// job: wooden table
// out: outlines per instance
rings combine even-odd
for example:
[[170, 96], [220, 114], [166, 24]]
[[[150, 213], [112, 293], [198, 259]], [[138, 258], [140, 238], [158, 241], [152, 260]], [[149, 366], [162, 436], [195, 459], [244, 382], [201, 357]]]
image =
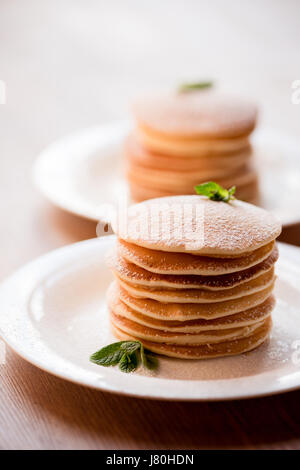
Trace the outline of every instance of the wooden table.
[[[218, 77], [224, 88], [233, 88], [258, 99], [263, 109], [261, 125], [272, 125], [292, 134], [299, 131], [300, 106], [292, 105], [290, 99], [292, 81], [298, 78], [299, 2], [245, 2], [229, 1], [191, 2], [189, 9], [183, 1], [147, 2], [143, 0], [110, 2], [58, 0], [33, 1], [2, 0], [0, 6], [0, 78], [6, 82], [7, 103], [0, 106], [0, 173], [1, 257], [0, 274], [2, 279], [24, 263], [43, 253], [64, 245], [95, 236], [95, 224], [64, 213], [48, 204], [32, 186], [30, 170], [37, 153], [54, 139], [81, 128], [125, 116], [130, 99], [137, 92], [162, 84], [168, 86], [183, 78], [206, 76]], [[8, 349], [6, 364], [0, 367], [0, 449], [93, 449], [260, 448], [300, 448], [300, 391], [268, 398], [237, 402], [198, 404], [155, 402], [121, 397], [86, 389], [51, 376], [28, 364]], [[294, 226], [285, 231], [281, 238], [300, 245], [300, 226]]]

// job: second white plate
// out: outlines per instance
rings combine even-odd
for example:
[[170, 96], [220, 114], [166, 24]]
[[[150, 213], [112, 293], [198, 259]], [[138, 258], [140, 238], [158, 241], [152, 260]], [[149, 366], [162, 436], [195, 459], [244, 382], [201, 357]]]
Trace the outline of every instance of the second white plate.
[[[97, 221], [102, 220], [106, 213], [105, 205], [110, 204], [115, 205], [129, 196], [126, 182], [122, 176], [121, 167], [122, 144], [132, 125], [127, 120], [106, 125], [102, 125], [83, 131], [65, 138], [53, 144], [40, 154], [34, 166], [34, 180], [36, 185], [45, 196], [57, 206], [74, 214]], [[260, 173], [262, 200], [262, 206], [275, 213], [285, 225], [296, 223], [300, 221], [300, 214], [298, 198], [298, 189], [300, 178], [300, 139], [287, 136], [275, 130], [261, 129], [254, 132], [253, 141], [257, 157], [257, 164]]]

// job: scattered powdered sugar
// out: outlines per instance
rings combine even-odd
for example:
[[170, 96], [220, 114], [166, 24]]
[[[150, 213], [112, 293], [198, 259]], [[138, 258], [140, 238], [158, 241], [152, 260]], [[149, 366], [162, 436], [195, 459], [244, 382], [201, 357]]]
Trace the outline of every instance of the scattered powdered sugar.
[[267, 354], [270, 360], [275, 361], [279, 361], [282, 363], [284, 363], [288, 361], [286, 354], [290, 349], [290, 344], [286, 341], [280, 339], [278, 340], [273, 341], [273, 346], [272, 346], [268, 349]]
[[[295, 341], [300, 341], [300, 312], [298, 307], [300, 299], [300, 295], [298, 289], [294, 288], [287, 289], [287, 284], [279, 278], [277, 292], [278, 290], [276, 307], [272, 313], [273, 321], [273, 326], [270, 337], [266, 342], [253, 351], [236, 356], [205, 360], [184, 360], [160, 357], [160, 364], [159, 377], [162, 378], [188, 380], [211, 380], [230, 379], [244, 377], [249, 377], [273, 371], [284, 375], [284, 371], [295, 372], [300, 370], [300, 364], [293, 361], [293, 355], [295, 352]], [[144, 374], [144, 370], [138, 372]]]

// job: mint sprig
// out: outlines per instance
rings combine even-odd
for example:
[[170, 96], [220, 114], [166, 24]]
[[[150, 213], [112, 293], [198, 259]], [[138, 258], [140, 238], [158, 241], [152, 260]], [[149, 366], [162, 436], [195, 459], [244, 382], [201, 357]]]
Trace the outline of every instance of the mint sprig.
[[138, 368], [139, 364], [141, 364], [145, 367], [152, 370], [158, 367], [157, 359], [146, 351], [140, 341], [122, 341], [120, 342], [116, 342], [104, 347], [90, 356], [90, 361], [94, 363], [105, 367], [119, 365], [119, 369], [124, 373], [132, 372]]
[[186, 92], [203, 89], [210, 88], [213, 86], [213, 82], [211, 81], [200, 81], [198, 82], [188, 83], [184, 83], [179, 86], [178, 90], [181, 94], [181, 92]]
[[157, 368], [158, 366], [158, 361], [156, 357], [145, 352], [145, 350], [142, 344], [141, 343], [140, 352], [142, 364], [145, 367], [151, 370], [153, 370]]
[[236, 190], [236, 186], [234, 186], [227, 190], [215, 182], [207, 182], [202, 184], [195, 186], [195, 190], [197, 194], [206, 196], [210, 199], [214, 201], [222, 201], [227, 203], [231, 200], [235, 199], [234, 194]]
[[127, 354], [129, 353], [124, 353], [122, 356], [120, 361], [119, 362], [119, 367], [121, 371], [127, 373], [132, 372], [136, 369], [138, 365], [138, 361], [137, 354], [135, 353]]

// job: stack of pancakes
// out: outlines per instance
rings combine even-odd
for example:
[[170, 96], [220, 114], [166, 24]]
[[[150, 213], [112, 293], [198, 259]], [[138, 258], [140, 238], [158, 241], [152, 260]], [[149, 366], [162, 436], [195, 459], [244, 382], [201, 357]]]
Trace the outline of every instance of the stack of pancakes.
[[112, 329], [117, 338], [140, 340], [148, 350], [169, 356], [193, 359], [232, 355], [248, 351], [260, 345], [268, 336], [271, 326], [271, 312], [274, 306], [272, 292], [274, 284], [274, 265], [279, 255], [274, 241], [281, 231], [280, 223], [270, 214], [262, 209], [237, 200], [229, 203], [212, 201], [202, 196], [177, 196], [177, 197], [154, 199], [130, 207], [125, 227], [114, 223], [114, 230], [118, 236], [117, 245], [107, 259], [116, 279], [108, 289], [108, 300]]
[[212, 180], [227, 188], [236, 185], [238, 198], [253, 203], [258, 203], [258, 182], [257, 173], [253, 166], [252, 152], [249, 137], [255, 126], [256, 118], [256, 108], [251, 104], [235, 98], [222, 96], [214, 92], [201, 90], [183, 93], [145, 98], [135, 103], [134, 112], [137, 123], [136, 129], [125, 141], [125, 166], [132, 199], [137, 202], [152, 198], [184, 194], [194, 194], [194, 186], [203, 182]]

